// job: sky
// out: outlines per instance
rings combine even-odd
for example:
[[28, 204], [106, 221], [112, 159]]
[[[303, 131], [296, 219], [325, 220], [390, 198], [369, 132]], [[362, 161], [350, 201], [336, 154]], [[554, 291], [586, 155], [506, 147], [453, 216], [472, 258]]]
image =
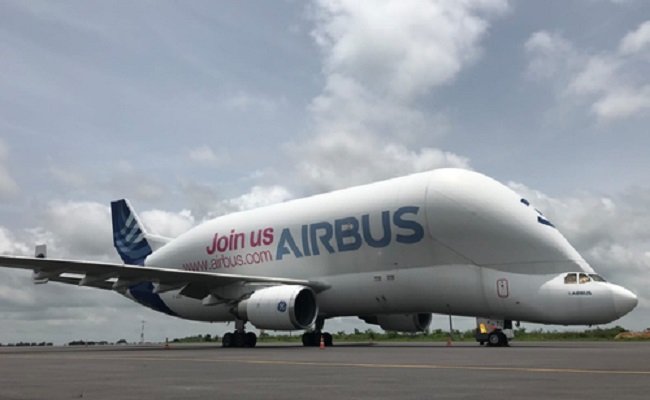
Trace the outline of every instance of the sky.
[[[0, 0], [0, 254], [32, 255], [35, 243], [47, 243], [49, 257], [120, 262], [112, 244], [109, 203], [116, 199], [128, 197], [150, 231], [172, 238], [204, 221], [224, 214], [443, 166], [476, 170], [507, 184], [544, 212], [600, 275], [635, 292], [641, 301], [633, 312], [615, 323], [636, 331], [650, 327], [650, 76], [650, 3], [643, 0], [582, 0], [534, 2], [498, 0], [436, 1], [432, 0], [192, 1], [78, 1]], [[148, 310], [113, 292], [55, 284], [32, 286], [30, 272], [0, 269], [0, 342], [139, 339], [143, 319], [147, 341], [207, 333], [220, 334], [234, 327], [180, 320]], [[334, 331], [370, 328], [353, 317], [327, 321], [326, 330]], [[434, 316], [432, 329], [447, 329], [447, 316]], [[456, 327], [470, 329], [472, 319], [456, 317]]]

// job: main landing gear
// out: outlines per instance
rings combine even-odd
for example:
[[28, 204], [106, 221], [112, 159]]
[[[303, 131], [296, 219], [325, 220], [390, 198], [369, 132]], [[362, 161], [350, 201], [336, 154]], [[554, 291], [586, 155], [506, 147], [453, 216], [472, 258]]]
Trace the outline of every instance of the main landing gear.
[[253, 332], [245, 332], [245, 322], [240, 320], [235, 321], [236, 329], [235, 331], [231, 333], [230, 332], [223, 335], [222, 342], [222, 347], [226, 348], [229, 347], [240, 347], [238, 348], [247, 347], [255, 347], [257, 340], [257, 335]]
[[303, 333], [302, 340], [303, 346], [308, 347], [316, 347], [320, 346], [321, 336], [322, 336], [325, 346], [329, 347], [333, 346], [333, 339], [331, 334], [327, 332], [322, 332], [324, 324], [324, 318], [318, 317], [315, 323], [315, 327], [314, 331], [308, 332]]

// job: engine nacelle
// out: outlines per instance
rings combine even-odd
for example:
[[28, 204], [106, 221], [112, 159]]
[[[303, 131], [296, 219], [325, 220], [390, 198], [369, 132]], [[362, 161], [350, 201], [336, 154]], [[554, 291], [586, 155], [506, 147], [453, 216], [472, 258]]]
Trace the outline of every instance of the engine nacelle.
[[250, 297], [237, 305], [236, 312], [239, 318], [251, 322], [257, 329], [284, 330], [299, 330], [308, 328], [313, 324], [318, 314], [318, 306], [315, 295], [312, 289], [304, 286], [290, 285], [283, 285], [265, 288], [255, 291]]
[[410, 332], [416, 332], [425, 331], [430, 325], [432, 318], [432, 314], [428, 313], [418, 313], [416, 314], [383, 314], [368, 316], [361, 316], [359, 317], [367, 323], [378, 325], [385, 331]]

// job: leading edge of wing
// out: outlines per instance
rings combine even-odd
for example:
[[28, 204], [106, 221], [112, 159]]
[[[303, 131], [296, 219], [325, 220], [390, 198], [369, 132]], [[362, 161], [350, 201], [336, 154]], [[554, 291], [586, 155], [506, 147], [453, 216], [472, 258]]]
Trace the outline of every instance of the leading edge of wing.
[[328, 288], [327, 284], [321, 282], [297, 279], [206, 272], [198, 271], [187, 271], [174, 269], [88, 261], [25, 257], [21, 256], [10, 256], [0, 255], [0, 266], [11, 268], [34, 270], [38, 280], [39, 273], [42, 280], [51, 277], [54, 282], [60, 274], [77, 274], [84, 275], [79, 284], [84, 286], [84, 279], [90, 287], [92, 282], [105, 282], [109, 279], [114, 278], [118, 281], [129, 282], [152, 281], [168, 285], [176, 283], [188, 283], [200, 284], [212, 287], [219, 287], [238, 282], [301, 285], [309, 287], [319, 292]]

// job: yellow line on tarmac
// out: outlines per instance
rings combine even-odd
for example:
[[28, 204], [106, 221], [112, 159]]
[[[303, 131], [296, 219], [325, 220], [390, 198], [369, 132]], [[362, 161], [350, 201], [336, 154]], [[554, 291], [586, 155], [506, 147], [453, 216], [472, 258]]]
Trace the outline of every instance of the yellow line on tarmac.
[[[94, 356], [83, 356], [73, 357], [65, 356], [64, 359], [87, 360], [100, 360], [137, 361], [170, 362], [178, 361], [204, 363], [230, 363], [245, 364], [299, 366], [330, 367], [367, 368], [408, 369], [435, 370], [456, 370], [479, 371], [533, 372], [546, 373], [575, 374], [631, 375], [650, 375], [650, 371], [636, 370], [607, 370], [585, 369], [557, 368], [513, 367], [489, 366], [436, 365], [424, 364], [399, 364], [365, 363], [327, 362], [308, 361], [235, 359], [205, 358], [148, 357], [132, 356], [108, 356], [104, 357]], [[33, 355], [28, 356], [2, 357], [5, 358], [30, 358], [43, 359], [52, 357]]]

